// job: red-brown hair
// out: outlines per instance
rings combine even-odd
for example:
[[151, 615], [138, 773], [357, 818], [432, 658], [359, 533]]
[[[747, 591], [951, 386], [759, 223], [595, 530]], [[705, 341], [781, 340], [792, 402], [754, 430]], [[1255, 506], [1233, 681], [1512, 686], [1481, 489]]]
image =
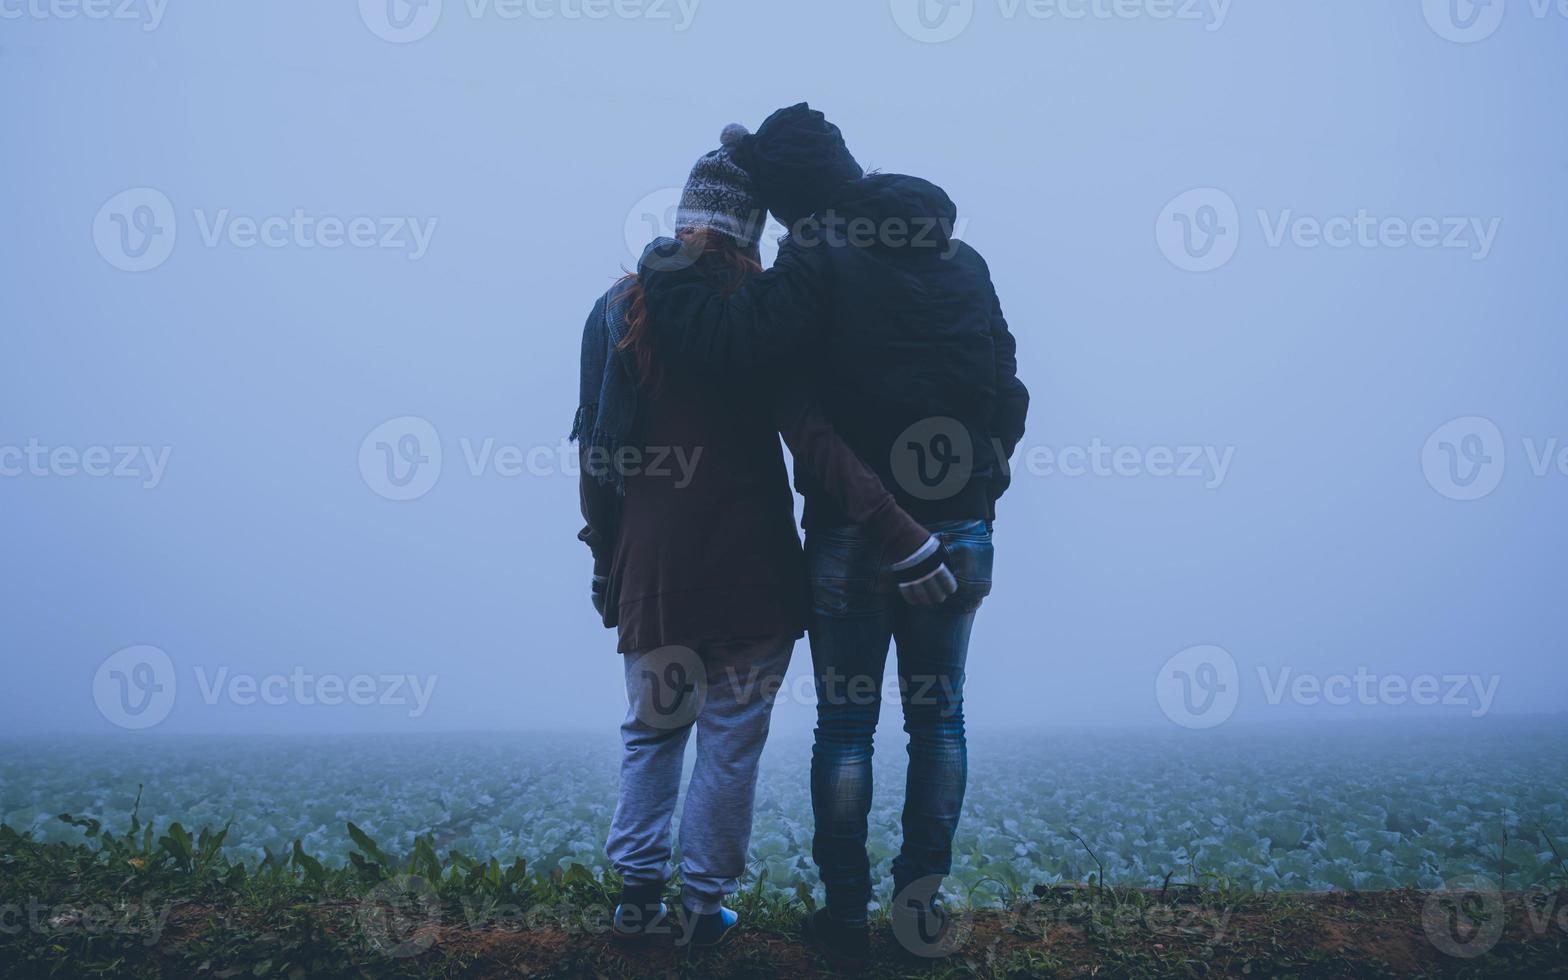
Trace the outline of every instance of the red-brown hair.
[[[732, 295], [753, 275], [762, 271], [761, 263], [755, 246], [743, 246], [734, 239], [717, 232], [698, 230], [678, 235], [685, 246], [684, 257], [696, 263], [712, 285], [719, 289], [725, 297]], [[626, 319], [627, 331], [617, 349], [633, 351], [642, 382], [656, 392], [663, 381], [663, 372], [655, 353], [648, 327], [649, 316], [642, 287], [635, 274], [628, 274], [618, 282], [625, 287], [618, 297], [630, 296]]]

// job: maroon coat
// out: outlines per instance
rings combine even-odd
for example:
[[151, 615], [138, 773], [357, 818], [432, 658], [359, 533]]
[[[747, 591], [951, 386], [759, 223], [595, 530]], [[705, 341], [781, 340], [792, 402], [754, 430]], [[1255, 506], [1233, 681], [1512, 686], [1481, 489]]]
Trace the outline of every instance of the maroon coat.
[[619, 651], [629, 653], [671, 644], [695, 645], [706, 640], [803, 633], [809, 610], [807, 575], [794, 517], [794, 500], [778, 437], [782, 433], [797, 463], [832, 495], [852, 521], [864, 525], [885, 542], [890, 562], [912, 554], [929, 538], [929, 532], [901, 509], [876, 475], [838, 437], [822, 415], [799, 393], [758, 391], [755, 384], [717, 384], [671, 367], [658, 391], [642, 391], [640, 452], [624, 456], [625, 498], [582, 474], [582, 504], [587, 526], [579, 536], [594, 550], [595, 573], [609, 577], [606, 626], [619, 626]]

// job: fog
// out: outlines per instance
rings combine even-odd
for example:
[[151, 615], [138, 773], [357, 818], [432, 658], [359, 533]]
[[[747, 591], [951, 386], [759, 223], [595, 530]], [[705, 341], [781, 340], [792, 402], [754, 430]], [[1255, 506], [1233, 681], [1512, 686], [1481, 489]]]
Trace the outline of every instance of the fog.
[[[957, 202], [962, 236], [989, 260], [1034, 402], [996, 527], [995, 590], [981, 608], [970, 653], [966, 716], [976, 734], [1071, 725], [1182, 728], [1488, 720], [1562, 711], [1568, 686], [1564, 641], [1568, 203], [1568, 16], [1555, 5], [1311, 4], [960, 0], [943, 21], [889, 2], [426, 2], [119, 3], [101, 8], [28, 0], [0, 6], [0, 77], [6, 85], [6, 234], [0, 237], [0, 652], [0, 736], [614, 730], [626, 706], [615, 642], [590, 608], [570, 430], [582, 323], [592, 303], [668, 218], [691, 164], [732, 120], [754, 127], [775, 107], [807, 99], [837, 122], [863, 165], [931, 178]], [[792, 682], [777, 724], [809, 727], [809, 696]], [[422, 470], [388, 475], [379, 445], [416, 447]]]

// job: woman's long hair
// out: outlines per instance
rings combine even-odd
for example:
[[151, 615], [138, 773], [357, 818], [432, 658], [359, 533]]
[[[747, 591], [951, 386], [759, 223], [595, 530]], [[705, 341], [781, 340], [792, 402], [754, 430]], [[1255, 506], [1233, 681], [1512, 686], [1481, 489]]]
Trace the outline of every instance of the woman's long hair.
[[[763, 271], [756, 246], [743, 246], [729, 236], [714, 231], [698, 230], [680, 234], [687, 255], [726, 298], [737, 291], [750, 276]], [[634, 352], [641, 381], [656, 393], [662, 384], [663, 370], [655, 353], [649, 330], [649, 316], [642, 288], [635, 274], [628, 274], [619, 281], [625, 290], [619, 295], [631, 297], [626, 318], [627, 331], [617, 348]]]

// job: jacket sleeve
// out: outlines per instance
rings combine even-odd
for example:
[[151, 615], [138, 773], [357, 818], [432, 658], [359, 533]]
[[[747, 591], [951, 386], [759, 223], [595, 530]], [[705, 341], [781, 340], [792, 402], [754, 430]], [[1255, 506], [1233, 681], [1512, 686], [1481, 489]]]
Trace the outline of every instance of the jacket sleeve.
[[690, 262], [659, 254], [676, 246], [672, 239], [658, 239], [646, 249], [638, 270], [657, 348], [664, 354], [700, 370], [733, 374], [774, 367], [782, 361], [820, 345], [828, 318], [828, 267], [824, 248], [805, 246], [786, 239], [772, 268], [751, 278], [745, 285], [727, 297]]
[[590, 472], [587, 446], [579, 445], [580, 476], [579, 481], [580, 508], [585, 524], [576, 537], [589, 546], [593, 559], [593, 575], [608, 578], [619, 522], [620, 500], [614, 489], [598, 482]]
[[[579, 458], [579, 496], [581, 513], [585, 523], [577, 535], [578, 539], [588, 545], [593, 557], [593, 575], [607, 577], [618, 531], [620, 500], [615, 490], [602, 484], [592, 476], [588, 446], [592, 433], [583, 429], [592, 425], [592, 418], [584, 416], [583, 407], [596, 400], [597, 392], [592, 390], [592, 379], [586, 377], [579, 398], [579, 415], [574, 421], [573, 436], [578, 440]], [[602, 297], [592, 309], [584, 326], [582, 346], [584, 363], [590, 363], [607, 355], [607, 339], [603, 319], [606, 300]]]
[[993, 287], [990, 329], [994, 352], [997, 398], [990, 425], [992, 435], [1001, 445], [991, 489], [992, 516], [994, 520], [994, 504], [1007, 490], [1011, 483], [1010, 460], [1024, 433], [1030, 395], [1027, 388], [1017, 375], [1016, 341], [1011, 333]]
[[886, 546], [887, 551], [897, 559], [916, 553], [931, 537], [930, 532], [901, 507], [879, 478], [841, 438], [801, 386], [791, 384], [776, 390], [774, 401], [775, 422], [798, 467], [803, 467], [853, 522], [863, 526]]

